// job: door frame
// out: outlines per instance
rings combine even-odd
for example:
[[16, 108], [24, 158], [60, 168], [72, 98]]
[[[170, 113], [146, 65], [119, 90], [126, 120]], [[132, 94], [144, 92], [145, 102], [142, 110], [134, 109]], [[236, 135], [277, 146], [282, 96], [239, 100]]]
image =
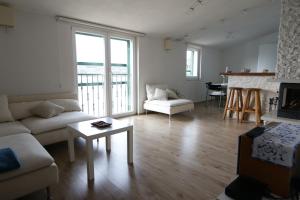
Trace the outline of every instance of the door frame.
[[[104, 87], [105, 102], [104, 109], [105, 116], [110, 116], [118, 118], [118, 117], [122, 117], [136, 114], [137, 106], [137, 50], [137, 46], [136, 37], [127, 34], [109, 31], [100, 29], [76, 27], [72, 26], [71, 28], [72, 38], [73, 59], [74, 79], [74, 90], [78, 97], [78, 86], [77, 63], [76, 46], [76, 42], [75, 33], [79, 32], [98, 35], [104, 37], [105, 47], [105, 66], [104, 64], [105, 70], [104, 79], [105, 89]], [[112, 91], [111, 74], [112, 76], [111, 69], [111, 58], [110, 39], [114, 37], [129, 40], [132, 42], [132, 98], [132, 111], [124, 113], [116, 114], [112, 115]]]
[[[130, 40], [132, 44], [132, 86], [132, 111], [129, 112], [111, 115], [112, 116], [117, 118], [120, 117], [132, 115], [136, 114], [137, 105], [136, 107], [137, 101], [137, 72], [136, 61], [137, 57], [136, 52], [137, 51], [136, 44], [136, 37], [126, 34], [113, 32], [109, 32], [111, 33], [108, 33], [109, 40], [112, 38], [117, 38]], [[110, 69], [110, 78], [112, 74]], [[112, 99], [110, 99], [110, 102], [112, 102]], [[112, 112], [112, 107], [110, 109]]]

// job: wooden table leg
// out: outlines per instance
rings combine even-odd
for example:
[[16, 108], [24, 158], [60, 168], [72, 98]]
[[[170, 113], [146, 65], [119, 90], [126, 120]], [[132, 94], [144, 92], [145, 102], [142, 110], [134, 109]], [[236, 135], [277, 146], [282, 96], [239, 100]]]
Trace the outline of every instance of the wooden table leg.
[[74, 134], [69, 128], [68, 131], [68, 142], [69, 158], [70, 162], [74, 162], [75, 158], [74, 143]]
[[86, 145], [87, 161], [87, 172], [88, 180], [93, 180], [94, 178], [94, 164], [93, 147], [93, 140], [91, 139], [87, 139], [86, 141]]
[[129, 164], [132, 164], [133, 162], [133, 127], [130, 127], [127, 132], [127, 160]]
[[111, 136], [109, 135], [110, 136], [106, 136], [106, 151], [110, 151], [111, 149]]

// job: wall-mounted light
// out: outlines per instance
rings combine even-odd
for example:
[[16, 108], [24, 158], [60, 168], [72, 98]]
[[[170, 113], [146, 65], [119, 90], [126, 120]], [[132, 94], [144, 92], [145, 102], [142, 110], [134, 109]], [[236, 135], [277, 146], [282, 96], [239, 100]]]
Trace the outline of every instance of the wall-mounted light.
[[172, 49], [172, 42], [171, 38], [167, 37], [169, 38], [165, 38], [164, 41], [164, 50], [168, 51]]
[[15, 25], [15, 10], [12, 6], [5, 4], [0, 4], [0, 26], [9, 28], [13, 28]]

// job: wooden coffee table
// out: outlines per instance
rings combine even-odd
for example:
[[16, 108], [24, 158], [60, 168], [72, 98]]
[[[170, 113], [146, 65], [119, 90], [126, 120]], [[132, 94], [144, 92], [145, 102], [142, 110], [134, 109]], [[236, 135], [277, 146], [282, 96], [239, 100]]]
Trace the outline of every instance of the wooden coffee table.
[[[133, 125], [128, 123], [107, 117], [105, 118], [101, 118], [93, 120], [85, 121], [76, 123], [68, 124], [67, 127], [69, 134], [68, 141], [69, 155], [71, 163], [75, 160], [74, 143], [74, 138], [77, 136], [84, 138], [86, 141], [87, 163], [87, 172], [89, 181], [94, 179], [94, 167], [93, 144], [93, 140], [103, 137], [106, 137], [106, 150], [110, 152], [111, 146], [111, 135], [127, 131], [127, 160], [129, 164], [133, 164]], [[97, 121], [104, 121], [113, 124], [109, 127], [105, 128], [96, 128], [90, 124]]]

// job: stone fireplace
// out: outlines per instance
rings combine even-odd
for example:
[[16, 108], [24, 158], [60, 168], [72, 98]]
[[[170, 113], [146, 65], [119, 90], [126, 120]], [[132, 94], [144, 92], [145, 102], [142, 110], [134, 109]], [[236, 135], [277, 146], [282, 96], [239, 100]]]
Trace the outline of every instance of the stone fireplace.
[[300, 80], [300, 0], [282, 0], [282, 4], [280, 24], [279, 33], [279, 38], [277, 54], [277, 63], [276, 78], [279, 80], [283, 80], [288, 83], [288, 80], [292, 80], [292, 82], [296, 80]]
[[294, 119], [300, 119], [300, 0], [282, 0], [281, 20], [280, 21], [279, 38], [277, 54], [277, 63], [276, 78], [280, 83], [279, 102], [277, 116], [282, 117]]
[[281, 83], [280, 87], [279, 98], [278, 111], [277, 113], [278, 117], [282, 117], [294, 119], [300, 119], [300, 83]]

